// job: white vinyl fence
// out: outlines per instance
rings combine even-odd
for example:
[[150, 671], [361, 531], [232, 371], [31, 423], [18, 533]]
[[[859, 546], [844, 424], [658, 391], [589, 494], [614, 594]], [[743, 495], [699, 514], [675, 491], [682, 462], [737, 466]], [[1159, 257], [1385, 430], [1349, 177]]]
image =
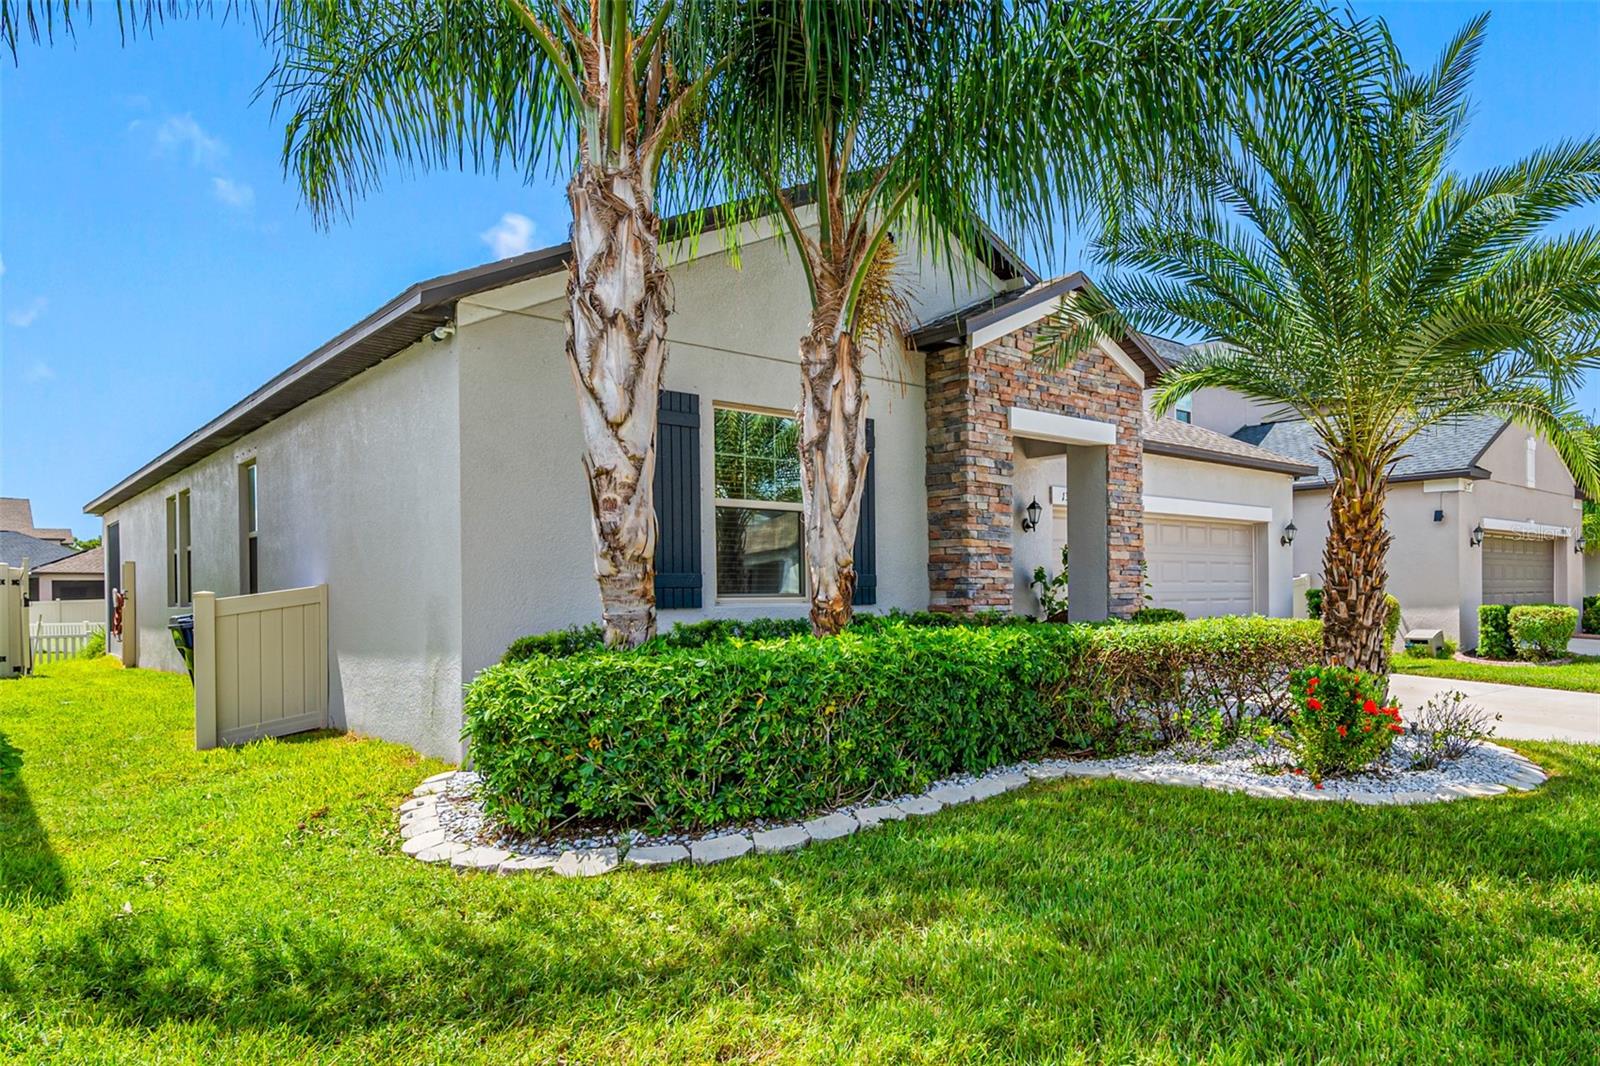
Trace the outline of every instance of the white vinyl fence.
[[88, 646], [94, 635], [103, 632], [104, 626], [98, 622], [52, 622], [36, 621], [30, 636], [31, 653], [35, 663], [46, 663], [74, 658]]
[[282, 735], [326, 727], [328, 710], [327, 584], [248, 595], [220, 598], [209, 592], [197, 592], [194, 597], [193, 673], [195, 697], [196, 747], [203, 750], [221, 745], [240, 744], [257, 737]]
[[27, 559], [20, 568], [0, 563], [0, 677], [13, 677], [28, 674], [31, 669], [31, 652], [27, 623], [26, 595], [28, 586], [28, 574]]

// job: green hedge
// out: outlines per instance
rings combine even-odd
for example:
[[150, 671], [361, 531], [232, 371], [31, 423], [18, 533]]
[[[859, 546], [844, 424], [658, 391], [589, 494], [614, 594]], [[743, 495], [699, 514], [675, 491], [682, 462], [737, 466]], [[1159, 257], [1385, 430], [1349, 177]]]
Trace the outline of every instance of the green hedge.
[[1508, 660], [1515, 658], [1515, 649], [1511, 639], [1509, 622], [1510, 606], [1497, 604], [1486, 604], [1479, 607], [1479, 634], [1477, 654], [1484, 658]]
[[767, 642], [727, 642], [649, 654], [605, 652], [495, 666], [477, 677], [466, 693], [466, 733], [490, 811], [518, 830], [535, 831], [562, 817], [599, 818], [630, 824], [705, 825], [760, 816], [793, 818], [856, 796], [903, 794], [956, 771], [984, 769], [1047, 749], [1072, 712], [1071, 670], [1087, 631], [1061, 625], [994, 628], [897, 626], [825, 639], [803, 637]]
[[1591, 595], [1583, 598], [1582, 603], [1582, 627], [1584, 632], [1588, 634], [1600, 634], [1600, 595]]
[[1198, 718], [1236, 722], [1247, 704], [1281, 718], [1282, 687], [1290, 669], [1315, 660], [1320, 637], [1316, 622], [1234, 617], [1147, 625], [1089, 626], [1018, 622], [990, 625], [920, 625], [908, 618], [871, 618], [835, 638], [794, 637], [763, 641], [724, 641], [630, 652], [590, 651], [560, 659], [541, 654], [480, 673], [467, 690], [465, 731], [490, 811], [517, 829], [532, 832], [569, 817], [633, 825], [706, 825], [756, 817], [794, 817], [854, 798], [903, 794], [956, 771], [974, 772], [1057, 749], [1123, 750], [1182, 737]]
[[1137, 624], [1155, 624], [1169, 622], [1180, 622], [1186, 620], [1186, 614], [1176, 609], [1156, 607], [1145, 607], [1135, 612], [1128, 621]]
[[1512, 643], [1519, 658], [1527, 660], [1542, 660], [1562, 657], [1568, 653], [1568, 645], [1576, 630], [1578, 618], [1577, 608], [1561, 605], [1520, 605], [1512, 607], [1509, 613], [1509, 630]]

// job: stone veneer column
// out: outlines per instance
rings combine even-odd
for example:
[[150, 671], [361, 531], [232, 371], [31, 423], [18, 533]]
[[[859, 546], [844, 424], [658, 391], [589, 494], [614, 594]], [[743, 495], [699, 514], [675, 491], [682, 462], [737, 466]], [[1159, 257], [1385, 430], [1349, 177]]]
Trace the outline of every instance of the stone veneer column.
[[1102, 352], [1085, 353], [1070, 368], [1055, 369], [1032, 358], [1034, 327], [1028, 327], [973, 351], [950, 347], [926, 355], [930, 607], [935, 610], [961, 613], [987, 609], [1009, 610], [1012, 603], [1012, 539], [1019, 533], [1012, 499], [1013, 442], [1008, 426], [1008, 408], [1015, 406], [1116, 424], [1116, 443], [1106, 449], [1108, 526], [1106, 533], [1108, 608], [1112, 616], [1125, 617], [1142, 606], [1143, 558], [1142, 463], [1142, 400], [1140, 386]]

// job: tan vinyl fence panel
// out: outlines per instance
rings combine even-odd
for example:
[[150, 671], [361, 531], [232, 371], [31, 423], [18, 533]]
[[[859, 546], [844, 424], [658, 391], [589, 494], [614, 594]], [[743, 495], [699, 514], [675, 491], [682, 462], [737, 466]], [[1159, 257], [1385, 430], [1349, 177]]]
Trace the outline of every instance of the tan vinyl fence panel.
[[326, 727], [328, 704], [327, 621], [328, 585], [217, 599], [213, 593], [197, 592], [194, 598], [194, 669], [197, 749], [237, 744], [259, 737], [283, 735]]
[[25, 602], [28, 585], [28, 568], [24, 559], [24, 565], [19, 568], [0, 563], [0, 677], [15, 677], [31, 672], [31, 649], [29, 636], [27, 607]]

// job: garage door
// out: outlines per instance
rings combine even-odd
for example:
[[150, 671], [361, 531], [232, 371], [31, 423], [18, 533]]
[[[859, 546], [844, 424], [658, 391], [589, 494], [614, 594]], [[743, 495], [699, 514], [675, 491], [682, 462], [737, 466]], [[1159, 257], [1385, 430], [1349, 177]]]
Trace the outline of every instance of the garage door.
[[1554, 541], [1487, 536], [1482, 543], [1483, 589], [1483, 602], [1491, 604], [1553, 603]]
[[1254, 548], [1257, 528], [1255, 524], [1152, 517], [1146, 520], [1146, 554], [1154, 606], [1179, 609], [1191, 617], [1252, 613], [1256, 610]]

